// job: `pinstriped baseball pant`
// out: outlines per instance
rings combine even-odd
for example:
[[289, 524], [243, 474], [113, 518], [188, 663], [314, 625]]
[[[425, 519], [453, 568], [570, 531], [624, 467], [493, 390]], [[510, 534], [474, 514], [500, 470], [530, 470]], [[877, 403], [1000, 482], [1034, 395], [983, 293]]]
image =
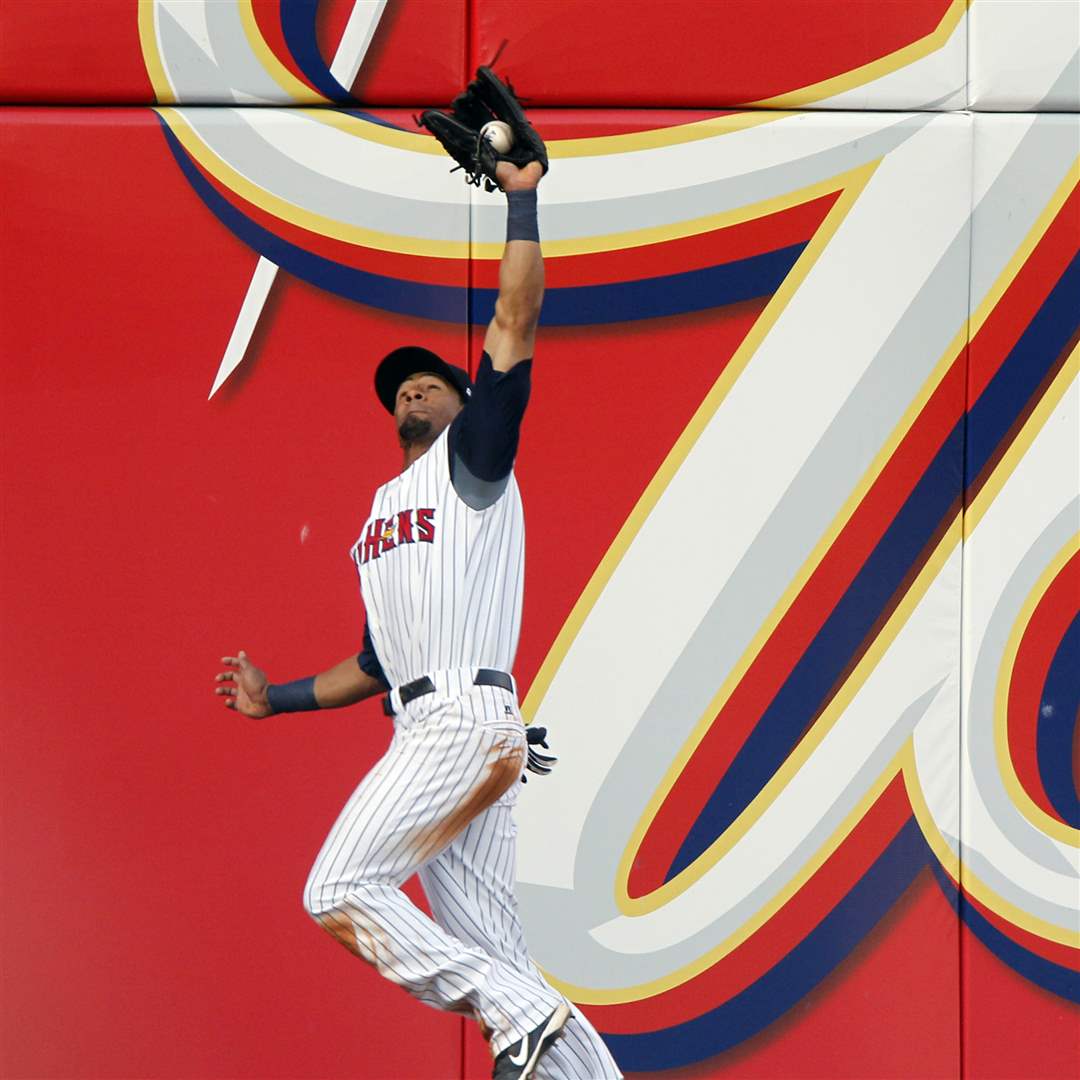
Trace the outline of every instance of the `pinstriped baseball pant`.
[[[513, 892], [515, 830], [511, 816], [525, 755], [525, 736], [514, 694], [500, 688], [466, 686], [456, 698], [433, 693], [410, 703], [396, 715], [392, 744], [351, 796], [320, 851], [305, 887], [304, 904], [311, 916], [344, 945], [418, 999], [439, 1008], [473, 1014], [488, 1035], [495, 1055], [544, 1020], [562, 999], [529, 962]], [[598, 1035], [575, 1014], [564, 1037], [541, 1059], [549, 1069], [560, 1070], [559, 1057], [566, 1057], [566, 1071], [548, 1071], [550, 1078], [615, 1077], [619, 1074]], [[399, 886], [418, 871], [436, 918], [430, 919], [410, 902]]]
[[[419, 875], [437, 922], [456, 937], [501, 958], [518, 970], [529, 971], [539, 982], [543, 979], [529, 957], [512, 887], [516, 832], [511, 805], [517, 795], [517, 789], [472, 822], [441, 856], [420, 869]], [[622, 1075], [598, 1033], [573, 1005], [573, 1012], [560, 1037], [541, 1058], [534, 1075], [540, 1080], [608, 1080]], [[489, 864], [489, 852], [496, 849], [502, 852], [503, 866]]]

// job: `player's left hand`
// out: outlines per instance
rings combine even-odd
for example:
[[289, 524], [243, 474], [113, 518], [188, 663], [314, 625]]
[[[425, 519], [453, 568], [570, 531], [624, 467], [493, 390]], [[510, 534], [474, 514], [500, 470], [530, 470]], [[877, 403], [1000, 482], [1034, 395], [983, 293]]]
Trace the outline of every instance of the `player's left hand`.
[[[477, 69], [476, 78], [452, 101], [449, 113], [435, 109], [426, 109], [416, 118], [418, 124], [431, 132], [457, 164], [463, 170], [469, 183], [478, 186], [482, 184], [487, 191], [535, 188], [540, 178], [548, 169], [548, 155], [545, 143], [529, 120], [512, 86], [498, 77], [491, 68], [482, 66]], [[482, 135], [485, 125], [498, 120], [511, 131], [510, 143], [497, 151], [491, 141]], [[529, 167], [535, 163], [539, 171]], [[507, 178], [513, 186], [507, 187]]]
[[214, 680], [220, 684], [214, 692], [225, 698], [224, 704], [248, 717], [263, 718], [272, 714], [268, 699], [269, 682], [265, 673], [250, 662], [245, 651], [240, 650], [236, 657], [222, 657], [222, 662], [230, 666], [230, 670], [219, 673]]
[[[547, 729], [543, 727], [534, 727], [530, 726], [526, 728], [527, 744], [528, 742], [526, 769], [536, 775], [545, 776], [550, 773], [558, 758], [554, 756], [541, 754], [535, 749], [537, 745], [549, 750], [549, 745], [546, 741]], [[522, 775], [522, 783], [527, 782], [527, 778]]]

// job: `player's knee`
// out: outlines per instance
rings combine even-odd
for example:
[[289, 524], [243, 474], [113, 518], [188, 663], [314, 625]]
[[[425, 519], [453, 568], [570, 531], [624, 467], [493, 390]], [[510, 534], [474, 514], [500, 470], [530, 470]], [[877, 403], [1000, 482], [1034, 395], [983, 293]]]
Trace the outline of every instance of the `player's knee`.
[[316, 924], [341, 944], [365, 961], [378, 965], [380, 956], [389, 946], [381, 940], [381, 931], [366, 899], [364, 889], [338, 881], [323, 880], [313, 875], [304, 891], [303, 898], [304, 909]]
[[306, 889], [303, 894], [302, 901], [303, 907], [308, 916], [316, 920], [329, 909], [319, 900], [317, 895]]
[[317, 869], [312, 871], [304, 890], [302, 901], [305, 910], [315, 920], [322, 923], [326, 917], [347, 908], [360, 910], [366, 913], [369, 907], [369, 890], [377, 885], [364, 879], [356, 880], [320, 873]]
[[345, 906], [342, 896], [337, 895], [338, 891], [327, 883], [316, 880], [309, 882], [304, 892], [302, 900], [304, 909], [311, 919], [324, 930], [352, 951], [357, 951], [354, 927]]
[[314, 870], [310, 874], [304, 890], [302, 899], [303, 907], [310, 917], [320, 923], [326, 915], [341, 907], [346, 892], [344, 884]]

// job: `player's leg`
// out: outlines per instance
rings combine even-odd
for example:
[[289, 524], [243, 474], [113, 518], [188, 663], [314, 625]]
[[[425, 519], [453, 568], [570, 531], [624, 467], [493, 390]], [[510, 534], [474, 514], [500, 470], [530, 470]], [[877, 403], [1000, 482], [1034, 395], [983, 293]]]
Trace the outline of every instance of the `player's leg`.
[[507, 729], [479, 724], [459, 710], [444, 709], [420, 723], [401, 719], [390, 748], [353, 794], [330, 833], [314, 865], [305, 890], [304, 903], [311, 916], [345, 946], [421, 1000], [440, 1008], [472, 1013], [491, 1029], [496, 1053], [542, 1022], [563, 999], [538, 979], [453, 936], [414, 906], [399, 886], [520, 777], [524, 740]]
[[581, 1080], [587, 1076], [590, 1080], [614, 1080], [623, 1076], [609, 1050], [597, 1031], [576, 1006], [571, 1003], [572, 1013], [563, 1030], [563, 1037], [553, 1045], [540, 1061], [535, 1074], [537, 1080]]
[[[513, 887], [516, 837], [512, 811], [518, 792], [513, 787], [496, 804], [479, 816], [436, 858], [422, 868], [419, 874], [436, 921], [456, 937], [502, 959], [516, 969], [542, 979], [528, 953]], [[606, 1080], [622, 1076], [612, 1056], [595, 1029], [574, 1006], [562, 1034], [541, 1057], [534, 1076], [554, 1080]]]

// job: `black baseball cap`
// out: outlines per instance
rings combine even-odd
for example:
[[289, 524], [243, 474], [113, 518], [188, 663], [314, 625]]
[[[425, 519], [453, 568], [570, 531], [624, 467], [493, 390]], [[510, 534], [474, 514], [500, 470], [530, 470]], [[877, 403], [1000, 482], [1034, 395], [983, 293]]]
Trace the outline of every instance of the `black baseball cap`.
[[430, 372], [442, 378], [458, 392], [463, 402], [470, 396], [472, 384], [467, 372], [458, 366], [449, 364], [431, 350], [417, 346], [403, 346], [392, 351], [380, 361], [375, 374], [375, 388], [377, 396], [389, 413], [393, 414], [398, 389], [404, 380], [420, 372]]

